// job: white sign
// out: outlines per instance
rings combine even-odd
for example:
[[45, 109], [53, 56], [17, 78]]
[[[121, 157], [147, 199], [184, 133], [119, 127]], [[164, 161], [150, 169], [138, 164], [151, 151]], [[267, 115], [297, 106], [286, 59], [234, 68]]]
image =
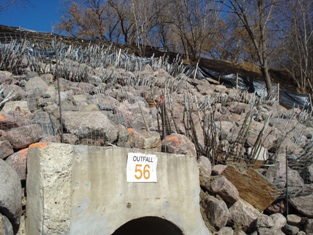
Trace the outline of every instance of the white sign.
[[157, 182], [157, 171], [156, 173], [157, 165], [157, 155], [138, 153], [128, 153], [127, 166], [127, 182]]

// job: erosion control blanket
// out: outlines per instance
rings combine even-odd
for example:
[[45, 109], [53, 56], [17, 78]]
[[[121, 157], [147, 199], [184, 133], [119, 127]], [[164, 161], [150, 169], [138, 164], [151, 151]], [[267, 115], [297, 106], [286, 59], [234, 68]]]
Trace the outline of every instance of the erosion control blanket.
[[[292, 93], [283, 88], [279, 88], [279, 98], [280, 104], [290, 107], [308, 108], [310, 104], [309, 97], [308, 95], [304, 95], [300, 94]], [[229, 88], [236, 88], [236, 74], [222, 74], [218, 72], [204, 68], [199, 66], [197, 71], [196, 78], [201, 79], [210, 78], [215, 80], [219, 80], [221, 84], [222, 84]], [[238, 89], [243, 91], [247, 91], [255, 94], [261, 97], [265, 97], [267, 95], [266, 88], [264, 81], [251, 77], [244, 77], [238, 76]], [[196, 66], [187, 65], [184, 71], [186, 75], [193, 78], [195, 72]], [[273, 91], [274, 95], [277, 95], [277, 84], [273, 83]]]

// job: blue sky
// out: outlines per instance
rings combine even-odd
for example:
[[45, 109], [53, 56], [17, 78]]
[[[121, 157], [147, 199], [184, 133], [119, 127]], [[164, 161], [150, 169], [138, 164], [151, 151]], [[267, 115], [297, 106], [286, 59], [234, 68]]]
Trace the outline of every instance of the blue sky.
[[5, 9], [4, 11], [0, 12], [0, 24], [2, 25], [15, 26], [42, 32], [51, 32], [52, 26], [57, 24], [60, 21], [62, 13], [61, 9], [62, 3], [61, 5], [62, 0], [29, 0], [32, 4], [22, 4], [21, 1], [16, 4]]

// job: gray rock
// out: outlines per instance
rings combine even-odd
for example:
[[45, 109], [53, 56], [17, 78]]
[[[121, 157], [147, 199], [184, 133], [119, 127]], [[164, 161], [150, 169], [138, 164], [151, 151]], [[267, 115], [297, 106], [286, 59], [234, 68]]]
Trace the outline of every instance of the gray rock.
[[198, 159], [199, 176], [200, 180], [200, 185], [206, 188], [207, 191], [210, 187], [211, 167], [212, 169], [211, 163], [207, 157], [201, 156]]
[[239, 193], [236, 187], [224, 176], [217, 176], [211, 183], [211, 190], [212, 192], [217, 194], [230, 206], [234, 204], [235, 202], [239, 200]]
[[296, 234], [299, 235], [307, 235], [307, 233], [303, 231], [300, 231]]
[[23, 101], [10, 101], [6, 102], [2, 110], [3, 111], [6, 113], [9, 113], [11, 111], [18, 110], [16, 109], [20, 110], [21, 113], [26, 114], [30, 114], [31, 112], [28, 106], [28, 103], [29, 102], [21, 100]]
[[37, 72], [29, 71], [28, 71], [26, 75], [25, 81], [26, 79], [27, 81], [31, 79], [31, 78], [38, 77], [38, 73]]
[[266, 207], [266, 212], [269, 214], [279, 213], [284, 214], [286, 211], [286, 205], [284, 201], [282, 200], [275, 202], [267, 208]]
[[296, 226], [300, 224], [302, 220], [303, 219], [299, 216], [295, 214], [288, 214], [287, 217], [287, 223], [291, 225], [296, 225]]
[[174, 133], [172, 134], [167, 136], [163, 139], [161, 143], [163, 153], [164, 152], [169, 153], [184, 154], [197, 157], [195, 146], [191, 141], [189, 138], [184, 135]]
[[309, 180], [308, 181], [312, 183], [313, 183], [313, 164], [312, 164], [307, 168], [308, 174], [308, 178]]
[[258, 210], [248, 203], [241, 199], [239, 199], [234, 205], [229, 208], [230, 214], [229, 224], [235, 224], [241, 227], [243, 231], [247, 232], [251, 232], [255, 227], [256, 221], [257, 219], [261, 214]]
[[292, 225], [286, 224], [282, 229], [283, 232], [288, 235], [297, 235], [300, 230], [298, 227]]
[[305, 225], [304, 228], [304, 232], [306, 232], [308, 234], [313, 234], [313, 219], [308, 219], [308, 220]]
[[25, 98], [27, 95], [26, 91], [21, 88], [23, 87], [12, 84], [8, 85], [4, 84], [3, 87], [5, 90], [3, 92], [3, 96], [6, 97], [9, 93], [13, 91], [14, 93], [14, 97], [11, 98], [10, 101], [16, 101], [25, 99]]
[[8, 157], [5, 161], [17, 172], [20, 178], [20, 180], [25, 180], [26, 178], [26, 166], [28, 149], [23, 149], [17, 152], [16, 152]]
[[14, 235], [13, 229], [12, 225], [9, 220], [6, 216], [0, 214], [0, 234], [3, 235]]
[[230, 227], [224, 227], [220, 229], [217, 233], [217, 235], [233, 235], [234, 233], [233, 229]]
[[155, 149], [159, 147], [161, 142], [161, 138], [159, 133], [154, 131], [152, 132], [142, 131], [138, 131], [132, 128], [128, 128], [129, 135], [129, 139], [128, 140], [131, 148], [150, 149]]
[[12, 129], [7, 132], [7, 138], [14, 149], [21, 149], [26, 147], [33, 143], [38, 142], [42, 136], [43, 132], [42, 127], [36, 124], [32, 125], [24, 126]]
[[297, 197], [289, 199], [290, 202], [294, 208], [302, 214], [304, 215], [312, 218], [313, 216], [313, 194], [309, 194], [311, 195]]
[[285, 235], [284, 231], [283, 233], [281, 229], [277, 229], [263, 228], [262, 227], [257, 229], [258, 233], [258, 235]]
[[213, 225], [216, 229], [220, 229], [224, 227], [225, 227], [229, 217], [229, 211], [225, 202], [214, 197], [209, 195], [207, 195], [204, 201], [206, 205], [206, 215], [211, 225]]
[[90, 112], [99, 111], [99, 109], [98, 105], [94, 104], [85, 104], [87, 105], [82, 105], [84, 106], [80, 107], [79, 111], [84, 112]]
[[53, 83], [54, 79], [54, 76], [51, 74], [47, 74], [49, 73], [45, 74], [44, 74], [40, 76], [41, 79], [47, 83], [45, 84], [49, 84], [48, 85]]
[[19, 226], [22, 209], [22, 192], [21, 188], [20, 179], [18, 175], [14, 169], [8, 164], [4, 161], [0, 159], [0, 189], [1, 187], [0, 194], [0, 213], [6, 216], [11, 222], [13, 226], [14, 232], [16, 232]]
[[263, 214], [262, 215], [258, 217], [256, 226], [259, 228], [270, 228], [274, 226], [274, 223], [271, 217], [267, 215]]
[[71, 144], [73, 145], [77, 144], [77, 143], [79, 139], [77, 138], [78, 137], [72, 134], [67, 134], [66, 132], [63, 136], [63, 143]]
[[25, 88], [27, 93], [30, 94], [37, 96], [35, 97], [40, 97], [41, 95], [45, 93], [45, 92], [48, 88], [48, 86], [47, 84], [42, 78], [38, 77], [31, 77], [27, 82]]
[[227, 167], [227, 165], [214, 165], [212, 169], [212, 175], [218, 175], [222, 174], [222, 173]]
[[112, 143], [116, 141], [118, 137], [118, 131], [116, 125], [108, 119], [106, 115], [102, 112], [98, 111], [90, 112], [84, 112], [64, 111], [62, 117], [65, 130], [66, 131], [77, 136], [79, 138], [103, 139], [103, 141], [107, 142]]
[[269, 216], [272, 218], [272, 219], [274, 223], [274, 226], [271, 228], [276, 229], [280, 229], [284, 227], [286, 225], [287, 221], [285, 217], [281, 214], [280, 213], [276, 213]]
[[39, 111], [35, 113], [34, 118], [29, 122], [32, 124], [37, 124], [41, 126], [43, 131], [43, 135], [46, 136], [53, 136], [57, 133], [60, 126], [60, 125], [56, 118], [48, 113], [47, 112]]
[[14, 153], [13, 148], [12, 146], [8, 140], [5, 140], [1, 141], [0, 139], [0, 159], [3, 159]]
[[201, 156], [198, 159], [198, 165], [199, 167], [204, 173], [205, 174], [210, 176], [211, 175], [212, 167], [210, 160], [207, 157]]

